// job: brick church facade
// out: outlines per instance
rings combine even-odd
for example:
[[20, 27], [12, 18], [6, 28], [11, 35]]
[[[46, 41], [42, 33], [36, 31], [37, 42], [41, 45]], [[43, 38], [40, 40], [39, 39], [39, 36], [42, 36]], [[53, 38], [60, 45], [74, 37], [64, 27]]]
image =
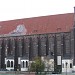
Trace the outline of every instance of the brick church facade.
[[[71, 64], [70, 62], [70, 67], [72, 64], [72, 69], [75, 64], [75, 30], [74, 23], [75, 25], [74, 20], [74, 13], [69, 13], [67, 14], [54, 15], [48, 16], [38, 17], [32, 18], [22, 19], [7, 21], [0, 22], [0, 69], [6, 69], [10, 70], [10, 66], [12, 70], [13, 68], [26, 71], [28, 70], [29, 62], [29, 61], [33, 61], [35, 57], [39, 56], [43, 57], [47, 56], [49, 59], [53, 59], [55, 57], [53, 56], [55, 49], [58, 56], [62, 56], [62, 60], [69, 60], [67, 61], [71, 60], [72, 62]], [[24, 69], [24, 63], [26, 64]]]

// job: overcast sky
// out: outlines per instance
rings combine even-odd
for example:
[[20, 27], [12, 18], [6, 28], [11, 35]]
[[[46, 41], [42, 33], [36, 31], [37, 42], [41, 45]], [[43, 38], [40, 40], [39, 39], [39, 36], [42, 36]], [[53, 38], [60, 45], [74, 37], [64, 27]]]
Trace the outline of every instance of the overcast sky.
[[75, 0], [0, 0], [0, 21], [10, 20], [17, 19], [26, 18], [35, 17], [42, 16], [51, 15], [60, 14], [69, 13], [73, 13], [74, 12]]

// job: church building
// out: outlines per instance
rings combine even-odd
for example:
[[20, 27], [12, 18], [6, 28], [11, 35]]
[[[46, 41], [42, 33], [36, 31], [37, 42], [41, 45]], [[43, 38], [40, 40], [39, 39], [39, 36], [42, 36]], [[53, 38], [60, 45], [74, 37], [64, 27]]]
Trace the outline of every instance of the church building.
[[12, 20], [8, 21], [4, 21], [0, 22], [0, 69], [15, 70], [15, 72], [18, 68], [21, 71], [28, 71], [29, 67], [29, 63], [35, 59], [33, 58], [40, 56], [41, 58], [46, 57], [48, 57], [48, 59], [54, 59], [54, 55], [61, 56], [62, 73], [66, 71], [66, 62], [67, 64], [67, 71], [70, 72], [74, 71], [75, 69], [75, 10], [74, 13], [70, 13], [54, 15], [44, 16], [31, 18], [21, 19]]

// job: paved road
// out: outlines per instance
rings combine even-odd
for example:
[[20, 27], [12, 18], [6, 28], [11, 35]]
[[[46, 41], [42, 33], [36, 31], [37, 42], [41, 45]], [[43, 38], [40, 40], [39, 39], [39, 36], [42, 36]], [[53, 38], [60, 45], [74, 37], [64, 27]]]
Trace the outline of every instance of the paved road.
[[[22, 74], [0, 74], [1, 75], [35, 75], [35, 73], [29, 74], [26, 73]], [[63, 74], [43, 74], [46, 75], [66, 75], [66, 73], [61, 73]], [[67, 73], [67, 75], [75, 75], [75, 73]], [[42, 74], [36, 74], [39, 75], [44, 75]]]

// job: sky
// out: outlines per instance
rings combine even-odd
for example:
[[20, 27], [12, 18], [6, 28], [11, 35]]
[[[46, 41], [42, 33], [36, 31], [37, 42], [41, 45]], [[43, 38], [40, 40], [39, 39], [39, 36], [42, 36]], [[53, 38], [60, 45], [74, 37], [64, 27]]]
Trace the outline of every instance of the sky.
[[28, 18], [41, 16], [54, 15], [59, 14], [70, 13], [74, 13], [75, 0], [0, 0], [0, 21], [12, 20], [17, 19]]

